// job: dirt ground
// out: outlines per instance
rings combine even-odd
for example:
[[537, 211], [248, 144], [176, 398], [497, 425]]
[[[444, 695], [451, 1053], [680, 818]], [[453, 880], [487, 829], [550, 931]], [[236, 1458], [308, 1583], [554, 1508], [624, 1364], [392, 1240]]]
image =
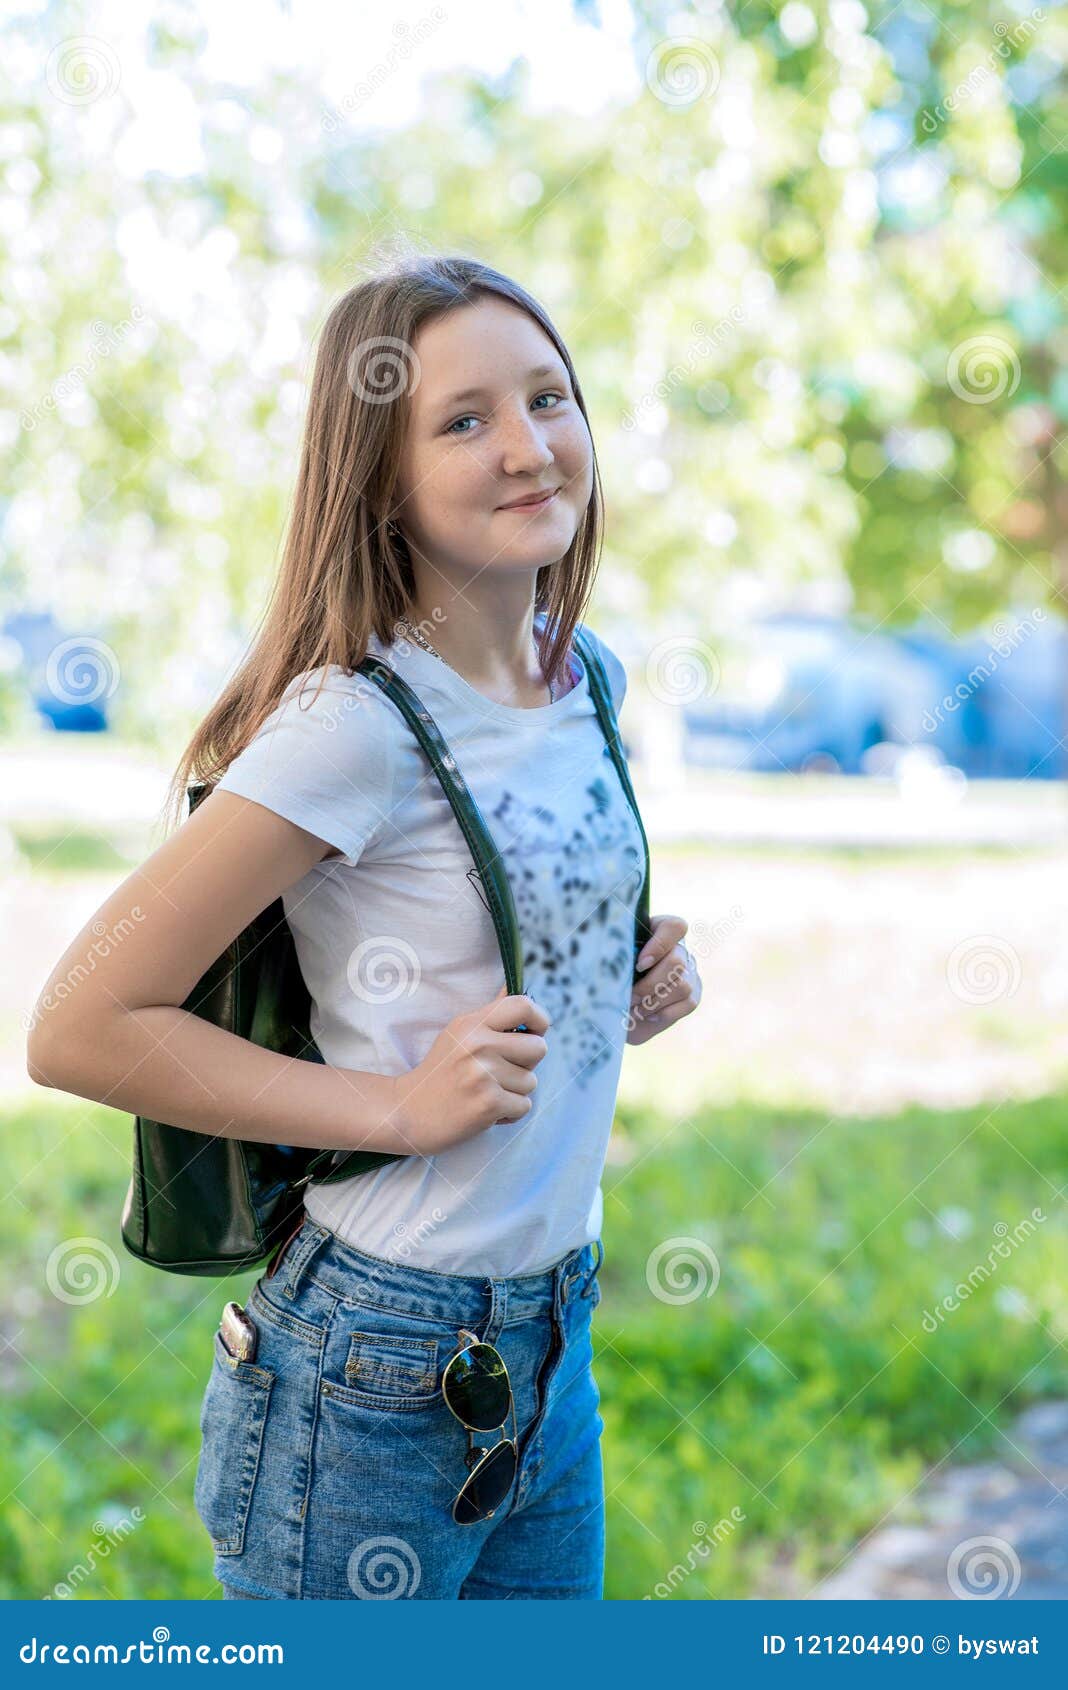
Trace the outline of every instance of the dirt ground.
[[[698, 1010], [663, 1036], [624, 1053], [620, 1100], [647, 1100], [676, 1113], [745, 1096], [848, 1114], [897, 1109], [911, 1101], [939, 1107], [1047, 1093], [1068, 1075], [1068, 957], [1061, 941], [1068, 849], [869, 854], [775, 847], [658, 847], [653, 852], [652, 914], [678, 913], [690, 923], [686, 941], [700, 970], [704, 994]], [[0, 1088], [7, 1096], [26, 1090], [23, 1023], [52, 964], [122, 875], [67, 878], [33, 874], [10, 864], [0, 895], [7, 965], [0, 973]]]

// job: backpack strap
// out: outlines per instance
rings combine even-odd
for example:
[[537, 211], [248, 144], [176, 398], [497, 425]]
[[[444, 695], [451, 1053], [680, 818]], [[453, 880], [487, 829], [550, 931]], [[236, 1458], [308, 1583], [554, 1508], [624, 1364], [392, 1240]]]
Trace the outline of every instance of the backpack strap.
[[466, 840], [487, 896], [501, 954], [509, 996], [522, 993], [523, 987], [523, 947], [511, 887], [499, 853], [476, 802], [434, 720], [412, 688], [386, 663], [369, 653], [357, 667], [380, 687], [400, 710], [417, 739], [447, 797]]
[[[586, 667], [591, 692], [607, 747], [618, 772], [623, 789], [637, 822], [642, 837], [645, 866], [644, 878], [637, 905], [635, 923], [634, 962], [652, 933], [649, 917], [650, 883], [650, 852], [647, 838], [630, 778], [608, 680], [600, 654], [585, 628], [580, 624], [574, 631], [573, 640], [578, 647]], [[635, 969], [634, 982], [640, 978]]]

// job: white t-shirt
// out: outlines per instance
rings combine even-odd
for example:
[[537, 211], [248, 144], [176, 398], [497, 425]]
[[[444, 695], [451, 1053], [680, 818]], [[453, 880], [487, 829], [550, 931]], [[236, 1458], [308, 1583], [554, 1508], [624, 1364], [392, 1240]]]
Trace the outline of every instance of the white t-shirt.
[[[305, 1188], [307, 1213], [361, 1251], [437, 1271], [494, 1276], [537, 1273], [600, 1234], [602, 1219], [601, 1177], [614, 1111], [633, 973], [634, 916], [644, 874], [643, 840], [603, 738], [581, 657], [573, 650], [573, 689], [540, 708], [511, 707], [489, 700], [437, 657], [410, 642], [385, 646], [372, 634], [369, 647], [411, 685], [435, 720], [504, 860], [523, 942], [523, 987], [552, 1017], [530, 1112], [519, 1121], [495, 1125], [435, 1156], [410, 1155], [348, 1180]], [[283, 892], [283, 903], [312, 1003], [310, 1031], [328, 1065], [397, 1076], [420, 1063], [448, 1021], [491, 1000], [505, 980], [500, 949], [473, 859], [446, 796], [404, 718], [372, 681], [334, 665], [313, 705], [322, 667], [295, 679], [257, 734], [217, 784], [266, 806], [342, 850]], [[626, 685], [624, 666], [594, 635], [619, 713]]]

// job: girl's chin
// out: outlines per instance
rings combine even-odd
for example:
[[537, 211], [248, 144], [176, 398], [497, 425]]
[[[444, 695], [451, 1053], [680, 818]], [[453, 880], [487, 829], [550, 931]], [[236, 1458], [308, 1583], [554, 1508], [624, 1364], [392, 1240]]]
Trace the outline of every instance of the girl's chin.
[[[559, 511], [551, 508], [541, 515], [536, 512], [525, 513], [529, 520], [524, 524], [515, 524], [515, 512], [496, 512], [501, 521], [493, 526], [496, 543], [509, 553], [528, 552], [532, 554], [543, 551], [548, 547], [558, 547], [557, 556], [570, 544], [577, 530], [577, 521], [573, 512], [567, 508]], [[509, 524], [513, 530], [511, 539], [506, 537], [505, 523]]]

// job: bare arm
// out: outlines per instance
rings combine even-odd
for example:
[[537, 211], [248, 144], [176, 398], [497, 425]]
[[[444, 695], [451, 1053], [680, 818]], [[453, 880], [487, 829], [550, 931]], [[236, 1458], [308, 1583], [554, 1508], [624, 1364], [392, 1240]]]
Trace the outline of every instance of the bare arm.
[[206, 970], [250, 921], [335, 848], [256, 802], [222, 790], [203, 800], [180, 829], [110, 895], [59, 959], [39, 997], [27, 1045], [28, 1071], [33, 1081], [136, 1114], [210, 1135], [328, 1149], [367, 1149], [404, 1153], [412, 1150], [399, 1113], [396, 1079], [277, 1055], [180, 1008]]

